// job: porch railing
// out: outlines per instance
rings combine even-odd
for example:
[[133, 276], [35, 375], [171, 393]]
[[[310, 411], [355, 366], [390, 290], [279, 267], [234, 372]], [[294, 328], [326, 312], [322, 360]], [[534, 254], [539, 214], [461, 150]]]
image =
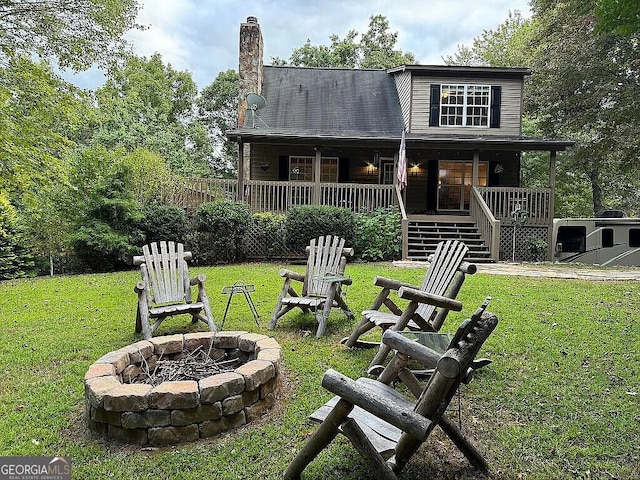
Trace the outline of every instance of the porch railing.
[[511, 219], [511, 214], [518, 206], [528, 214], [527, 225], [536, 225], [547, 226], [552, 223], [552, 218], [551, 189], [533, 189], [510, 187], [476, 187], [478, 192], [496, 219], [507, 223]]
[[[316, 183], [311, 182], [266, 181], [250, 180], [244, 182], [244, 198], [254, 212], [265, 212], [284, 213], [294, 206], [318, 204], [348, 208], [355, 212], [368, 213], [379, 207], [387, 207], [392, 205], [394, 201], [394, 192], [393, 185], [384, 185], [345, 183], [319, 183], [319, 195], [315, 194]], [[233, 200], [237, 199], [237, 179], [220, 179], [192, 178], [184, 180], [184, 187], [179, 195], [174, 195], [177, 204], [187, 208], [197, 208], [200, 204], [221, 199]]]
[[490, 251], [492, 261], [499, 261], [500, 237], [500, 220], [496, 219], [494, 215], [481, 194], [478, 187], [471, 188], [470, 209], [470, 215], [474, 221], [484, 242], [488, 247]]
[[370, 212], [379, 207], [387, 207], [393, 204], [393, 185], [378, 185], [347, 183], [319, 183], [320, 195], [316, 196], [316, 184], [311, 182], [265, 181], [249, 180], [245, 182], [244, 192], [246, 201], [254, 212], [259, 212], [263, 211], [279, 213], [285, 213], [293, 206], [319, 204], [347, 208], [355, 212], [362, 213]]

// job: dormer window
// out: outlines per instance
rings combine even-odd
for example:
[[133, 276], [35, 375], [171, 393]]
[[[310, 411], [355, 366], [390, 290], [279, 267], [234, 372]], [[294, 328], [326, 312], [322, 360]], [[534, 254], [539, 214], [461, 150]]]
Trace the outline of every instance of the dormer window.
[[472, 84], [433, 84], [431, 88], [430, 117], [429, 127], [482, 127], [499, 128], [500, 122], [501, 87], [497, 86]]
[[490, 95], [490, 85], [460, 85], [442, 84], [441, 89], [440, 126], [488, 126]]

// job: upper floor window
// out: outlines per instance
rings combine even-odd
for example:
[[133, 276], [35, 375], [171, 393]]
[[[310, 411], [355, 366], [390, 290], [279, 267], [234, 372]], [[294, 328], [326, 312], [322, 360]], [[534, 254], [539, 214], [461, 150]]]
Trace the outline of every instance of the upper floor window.
[[429, 127], [477, 127], [500, 128], [502, 86], [495, 85], [458, 84], [447, 83], [449, 84], [434, 84], [430, 85]]
[[457, 85], [443, 84], [441, 87], [440, 126], [476, 126], [487, 127], [489, 123], [489, 114], [491, 87], [488, 85]]

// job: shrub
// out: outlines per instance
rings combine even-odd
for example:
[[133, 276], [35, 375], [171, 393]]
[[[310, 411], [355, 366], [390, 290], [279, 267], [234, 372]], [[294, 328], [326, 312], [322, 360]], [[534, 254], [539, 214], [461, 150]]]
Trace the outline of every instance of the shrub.
[[546, 259], [548, 243], [538, 237], [530, 236], [525, 239], [524, 249], [528, 260], [535, 261], [540, 261]]
[[188, 236], [190, 227], [187, 215], [183, 209], [179, 207], [171, 205], [150, 205], [143, 209], [144, 218], [139, 222], [139, 226], [144, 236], [144, 243], [151, 243], [165, 240], [185, 243]]
[[189, 242], [194, 253], [194, 259], [198, 264], [212, 265], [218, 263], [229, 263], [245, 260], [247, 255], [247, 239], [249, 229], [252, 219], [249, 207], [246, 203], [238, 202], [212, 202], [203, 204], [197, 209], [194, 220], [195, 231]]
[[401, 215], [393, 207], [376, 209], [370, 214], [355, 214], [356, 229], [354, 247], [356, 257], [367, 261], [390, 260], [400, 259], [402, 251], [402, 246]]
[[282, 256], [286, 253], [285, 230], [285, 215], [266, 212], [253, 214], [253, 228], [255, 245], [252, 253], [256, 256], [271, 259], [278, 256]]
[[296, 252], [303, 252], [312, 238], [327, 235], [336, 235], [345, 239], [345, 245], [352, 246], [355, 238], [355, 214], [350, 210], [342, 208], [323, 205], [324, 206], [300, 206], [292, 208], [287, 214], [285, 222], [285, 232], [287, 246]]

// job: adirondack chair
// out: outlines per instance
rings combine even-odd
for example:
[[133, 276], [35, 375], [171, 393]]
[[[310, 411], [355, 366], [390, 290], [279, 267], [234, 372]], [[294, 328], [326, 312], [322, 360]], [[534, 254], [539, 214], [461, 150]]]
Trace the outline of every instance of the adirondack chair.
[[[336, 236], [327, 235], [312, 239], [306, 250], [308, 257], [305, 275], [282, 268], [279, 273], [284, 279], [283, 287], [269, 324], [269, 329], [274, 329], [279, 318], [296, 307], [300, 308], [303, 312], [313, 311], [319, 324], [316, 335], [319, 339], [324, 334], [331, 308], [339, 306], [348, 318], [353, 318], [353, 314], [342, 297], [342, 286], [351, 285], [352, 280], [344, 275], [347, 258], [353, 255], [353, 248], [344, 248], [345, 240]], [[302, 282], [302, 288], [300, 296], [291, 285], [292, 281]]]
[[[398, 351], [399, 363], [391, 362], [378, 379], [360, 378], [355, 381], [333, 370], [328, 370], [323, 377], [322, 387], [337, 395], [310, 416], [321, 424], [284, 472], [284, 479], [297, 479], [309, 463], [340, 433], [347, 437], [372, 471], [375, 478], [382, 480], [394, 480], [422, 444], [426, 441], [437, 424], [466, 457], [474, 468], [484, 472], [488, 471], [488, 465], [480, 453], [462, 433], [455, 424], [446, 417], [445, 412], [460, 383], [468, 383], [473, 377], [472, 361], [484, 342], [495, 328], [498, 321], [495, 315], [483, 311], [483, 306], [462, 324], [446, 352], [441, 355], [393, 330], [385, 331], [382, 340]], [[421, 386], [415, 377], [409, 382], [411, 391], [418, 399], [414, 401], [404, 396], [389, 385], [397, 374], [406, 380], [412, 374], [406, 367], [409, 358], [423, 362], [427, 365], [435, 363], [436, 368], [425, 387]]]
[[[477, 272], [476, 265], [463, 260], [469, 248], [461, 241], [450, 240], [439, 243], [434, 254], [429, 257], [430, 263], [420, 288], [401, 282], [383, 277], [375, 277], [374, 282], [381, 290], [370, 308], [362, 312], [362, 319], [349, 336], [340, 342], [349, 347], [368, 348], [378, 347], [379, 351], [371, 362], [371, 366], [382, 365], [390, 351], [389, 347], [381, 343], [360, 340], [361, 335], [378, 326], [384, 331], [390, 328], [399, 332], [406, 328], [417, 331], [438, 332], [442, 326], [450, 309], [439, 305], [436, 300], [443, 296], [450, 299], [455, 299], [467, 275]], [[408, 305], [402, 310], [390, 296], [391, 290], [398, 291], [398, 297], [409, 301]], [[380, 310], [384, 304], [391, 312]]]
[[[207, 324], [209, 330], [215, 333], [216, 329], [204, 285], [205, 275], [201, 274], [189, 279], [187, 261], [192, 259], [192, 253], [184, 250], [183, 244], [164, 241], [143, 246], [143, 255], [133, 257], [133, 264], [140, 266], [142, 280], [137, 283], [134, 290], [138, 295], [138, 306], [135, 332], [142, 332], [145, 339], [151, 338], [154, 332], [167, 317], [183, 314], [191, 314], [193, 322], [201, 321]], [[197, 301], [192, 301], [191, 287], [198, 285]], [[155, 319], [154, 324], [150, 323], [150, 319]]]

